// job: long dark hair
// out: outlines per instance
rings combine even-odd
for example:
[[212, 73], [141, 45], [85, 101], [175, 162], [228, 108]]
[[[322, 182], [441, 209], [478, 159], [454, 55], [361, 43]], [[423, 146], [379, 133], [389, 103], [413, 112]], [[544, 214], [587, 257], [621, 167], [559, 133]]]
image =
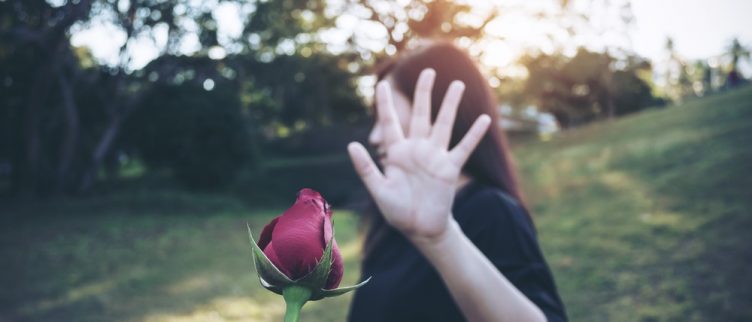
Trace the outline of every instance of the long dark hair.
[[[434, 42], [385, 62], [377, 66], [376, 75], [379, 80], [391, 76], [397, 89], [406, 97], [412, 99], [418, 77], [423, 69], [432, 68], [437, 72], [432, 93], [432, 119], [435, 120], [443, 98], [451, 82], [458, 79], [465, 83], [465, 90], [458, 109], [450, 143], [450, 148], [457, 144], [480, 115], [487, 114], [492, 118], [492, 125], [464, 166], [463, 172], [477, 182], [500, 189], [517, 200], [522, 207], [527, 209], [522, 193], [519, 188], [506, 137], [498, 127], [499, 117], [496, 111], [496, 101], [486, 79], [468, 54], [449, 42]], [[364, 213], [367, 231], [364, 246], [364, 259], [367, 260], [384, 236], [390, 229], [372, 201], [370, 206]]]

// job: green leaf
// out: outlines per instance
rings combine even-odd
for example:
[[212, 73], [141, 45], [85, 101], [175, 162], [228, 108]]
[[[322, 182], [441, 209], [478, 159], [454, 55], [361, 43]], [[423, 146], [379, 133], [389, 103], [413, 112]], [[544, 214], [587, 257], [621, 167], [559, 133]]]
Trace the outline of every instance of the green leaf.
[[322, 289], [316, 292], [311, 296], [310, 300], [313, 301], [319, 300], [324, 298], [333, 297], [345, 294], [360, 287], [364, 285], [370, 281], [371, 277], [370, 277], [360, 283], [355, 285], [344, 287], [339, 288], [331, 290], [326, 290]]
[[333, 233], [332, 236], [314, 270], [309, 273], [305, 276], [295, 281], [296, 285], [301, 285], [313, 290], [322, 289], [326, 283], [331, 270], [332, 260], [332, 252], [334, 237]]
[[259, 247], [254, 239], [249, 225], [247, 223], [248, 232], [253, 251], [255, 268], [262, 286], [278, 294], [281, 294], [283, 288], [294, 283], [272, 263]]

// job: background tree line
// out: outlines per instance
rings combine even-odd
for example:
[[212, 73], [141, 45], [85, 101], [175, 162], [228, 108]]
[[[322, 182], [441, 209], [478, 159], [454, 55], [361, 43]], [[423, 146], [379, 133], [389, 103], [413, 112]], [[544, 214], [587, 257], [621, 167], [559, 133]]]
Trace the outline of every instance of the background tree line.
[[[241, 172], [278, 158], [337, 154], [348, 140], [363, 138], [369, 125], [368, 96], [370, 65], [397, 54], [428, 38], [452, 39], [473, 53], [483, 53], [483, 44], [495, 36], [488, 32], [488, 26], [512, 13], [551, 19], [570, 36], [591, 28], [587, 13], [574, 8], [569, 1], [551, 0], [557, 11], [514, 5], [498, 5], [482, 12], [466, 4], [447, 0], [391, 2], [367, 0], [326, 1], [318, 0], [247, 1], [83, 0], [9, 0], [0, 3], [0, 194], [24, 199], [90, 192], [100, 179], [115, 177], [125, 160], [138, 160], [150, 171], [166, 171], [188, 187], [207, 189], [224, 186], [236, 180]], [[654, 84], [654, 65], [623, 48], [598, 51], [581, 48], [571, 55], [561, 48], [551, 52], [529, 52], [518, 61], [527, 73], [525, 78], [504, 78], [488, 68], [490, 82], [496, 81], [501, 100], [518, 107], [533, 105], [554, 115], [564, 128], [615, 117], [693, 95], [703, 95], [710, 90], [697, 90], [696, 82], [712, 82], [699, 66], [690, 74], [683, 60], [677, 73], [669, 75], [664, 89], [688, 87], [676, 96]], [[72, 46], [71, 39], [76, 32], [101, 23], [114, 28], [112, 41], [123, 38], [113, 62], [99, 62], [87, 48]], [[220, 33], [215, 7], [229, 4], [244, 19], [241, 33], [233, 38]], [[733, 86], [745, 82], [736, 65], [750, 53], [737, 41], [730, 47], [731, 69], [717, 72], [728, 76], [723, 86]], [[357, 25], [369, 25], [382, 33], [378, 47], [365, 35], [342, 27], [338, 18], [346, 13], [357, 18]], [[159, 43], [157, 55], [145, 67], [133, 68], [140, 41]], [[621, 7], [624, 26], [630, 24], [629, 1], [613, 1], [608, 4]], [[327, 34], [345, 35], [347, 41], [336, 45], [327, 39]], [[193, 49], [186, 54], [185, 43], [193, 43]]]

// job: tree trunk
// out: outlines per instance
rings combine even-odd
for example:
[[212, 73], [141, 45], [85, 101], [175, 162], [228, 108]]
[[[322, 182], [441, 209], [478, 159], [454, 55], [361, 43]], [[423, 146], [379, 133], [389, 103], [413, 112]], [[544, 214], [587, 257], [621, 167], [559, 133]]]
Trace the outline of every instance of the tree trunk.
[[[69, 10], [69, 14], [52, 26], [42, 31], [18, 34], [23, 45], [36, 46], [35, 51], [38, 51], [41, 62], [34, 73], [32, 84], [25, 100], [22, 135], [25, 139], [19, 160], [14, 165], [14, 172], [18, 171], [12, 188], [21, 199], [34, 199], [38, 194], [41, 175], [40, 161], [42, 160], [42, 139], [40, 131], [40, 118], [41, 110], [52, 89], [52, 81], [55, 77], [54, 73], [59, 72], [58, 66], [66, 52], [62, 49], [69, 47], [69, 40], [66, 33], [70, 26], [89, 14], [93, 0], [83, 0], [75, 3], [70, 1], [65, 8]], [[48, 26], [49, 20], [44, 17], [39, 25]]]
[[35, 74], [33, 83], [29, 90], [24, 111], [23, 132], [25, 139], [23, 153], [23, 162], [16, 165], [19, 172], [17, 192], [20, 198], [26, 200], [32, 199], [37, 195], [39, 179], [41, 146], [40, 129], [40, 110], [44, 102], [45, 94], [50, 92], [51, 82], [50, 75], [57, 60], [54, 52], [51, 58], [46, 62], [40, 65]]
[[70, 176], [69, 172], [75, 156], [80, 130], [80, 123], [78, 111], [75, 101], [73, 88], [62, 72], [58, 74], [58, 80], [60, 87], [62, 99], [62, 106], [65, 118], [65, 127], [62, 141], [59, 152], [59, 161], [57, 169], [55, 193], [60, 193], [70, 186]]
[[96, 179], [98, 171], [107, 155], [109, 153], [116, 138], [119, 133], [121, 124], [121, 117], [118, 115], [114, 115], [101, 137], [92, 155], [91, 164], [83, 176], [79, 190], [82, 192], [88, 191], [93, 185]]
[[34, 74], [32, 85], [30, 87], [25, 100], [22, 137], [25, 137], [24, 147], [21, 153], [23, 160], [15, 165], [19, 173], [16, 190], [20, 198], [24, 200], [34, 199], [38, 192], [40, 151], [41, 147], [40, 128], [40, 110], [47, 92], [49, 93], [51, 85], [50, 75], [57, 60], [56, 51], [53, 51], [47, 60], [38, 67]]

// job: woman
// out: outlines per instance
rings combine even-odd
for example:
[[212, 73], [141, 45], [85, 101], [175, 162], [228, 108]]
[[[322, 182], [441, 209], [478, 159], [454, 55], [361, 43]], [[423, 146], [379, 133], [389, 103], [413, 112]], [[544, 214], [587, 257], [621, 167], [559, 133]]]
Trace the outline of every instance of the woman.
[[380, 169], [361, 144], [353, 142], [348, 147], [349, 154], [377, 209], [370, 217], [363, 264], [363, 276], [373, 276], [372, 281], [356, 291], [349, 314], [348, 321], [566, 321], [566, 315], [549, 269], [538, 246], [535, 231], [517, 186], [505, 138], [496, 126], [495, 103], [486, 81], [467, 54], [449, 43], [435, 43], [393, 61], [380, 70], [376, 98], [376, 121], [368, 139], [378, 152]]

